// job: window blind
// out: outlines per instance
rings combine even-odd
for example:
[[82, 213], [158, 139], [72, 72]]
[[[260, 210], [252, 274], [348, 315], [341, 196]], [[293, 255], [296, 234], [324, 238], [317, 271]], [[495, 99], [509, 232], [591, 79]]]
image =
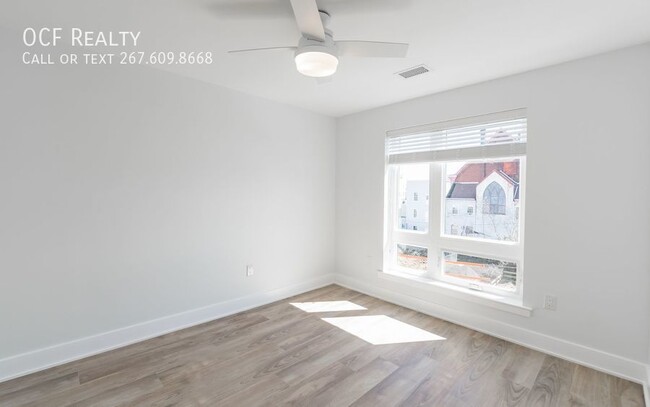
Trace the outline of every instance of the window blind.
[[386, 153], [389, 163], [410, 163], [442, 161], [493, 158], [525, 155], [527, 138], [527, 122], [525, 108], [516, 110], [464, 119], [391, 131], [387, 133], [386, 144]]

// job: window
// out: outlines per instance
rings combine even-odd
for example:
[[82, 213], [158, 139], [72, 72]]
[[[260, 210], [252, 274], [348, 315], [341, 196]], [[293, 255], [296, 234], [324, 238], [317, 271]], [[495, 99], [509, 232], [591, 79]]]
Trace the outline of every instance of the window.
[[442, 273], [448, 279], [477, 284], [471, 288], [480, 289], [482, 285], [486, 285], [493, 286], [502, 290], [512, 292], [516, 290], [517, 268], [516, 263], [468, 255], [455, 252], [443, 252]]
[[483, 213], [490, 214], [505, 215], [506, 198], [505, 193], [503, 189], [498, 183], [493, 181], [488, 186], [485, 190], [483, 194]]
[[[445, 184], [445, 194], [442, 205], [451, 206], [451, 215], [444, 217], [445, 228], [452, 223], [457, 224], [461, 220], [464, 230], [461, 235], [480, 239], [517, 242], [519, 238], [519, 219], [517, 215], [517, 209], [519, 205], [519, 193], [521, 174], [521, 158], [502, 158], [504, 159], [445, 162], [439, 164], [443, 169]], [[457, 214], [456, 207], [459, 201], [463, 201], [467, 206], [467, 213], [460, 216], [451, 216]], [[475, 204], [479, 208], [475, 217], [474, 210]]]
[[[526, 145], [527, 137], [525, 111], [518, 110], [486, 116], [389, 132], [386, 144], [387, 163], [386, 180], [386, 244], [384, 252], [384, 271], [405, 271], [423, 278], [498, 294], [503, 297], [521, 299], [523, 264], [523, 227], [524, 221]], [[432, 199], [407, 201], [405, 197], [415, 193]], [[417, 224], [418, 234], [410, 231]]]
[[[422, 232], [426, 232], [429, 226], [428, 218], [429, 208], [428, 201], [423, 201], [415, 198], [420, 196], [429, 194], [429, 164], [418, 164], [416, 165], [402, 165], [395, 169], [396, 171], [393, 181], [393, 195], [399, 203], [396, 209], [397, 220], [394, 221], [398, 229], [411, 232], [415, 231]], [[415, 199], [406, 199], [411, 197]]]
[[423, 272], [427, 270], [428, 260], [428, 249], [416, 246], [403, 244], [396, 244], [397, 251], [396, 262], [398, 267], [405, 269], [408, 271], [416, 271]]

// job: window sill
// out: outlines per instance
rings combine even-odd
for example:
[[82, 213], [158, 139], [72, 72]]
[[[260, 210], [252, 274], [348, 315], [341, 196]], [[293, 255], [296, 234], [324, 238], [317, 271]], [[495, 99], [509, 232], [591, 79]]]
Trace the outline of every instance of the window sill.
[[527, 307], [518, 299], [504, 297], [496, 294], [472, 290], [443, 282], [420, 277], [397, 271], [392, 270], [390, 271], [378, 271], [378, 277], [385, 280], [408, 284], [418, 288], [424, 288], [437, 293], [486, 306], [525, 317], [532, 317], [532, 308]]

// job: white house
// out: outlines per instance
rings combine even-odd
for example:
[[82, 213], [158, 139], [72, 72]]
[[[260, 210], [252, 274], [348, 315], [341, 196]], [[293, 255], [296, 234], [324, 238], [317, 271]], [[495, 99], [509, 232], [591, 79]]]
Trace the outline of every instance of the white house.
[[519, 168], [518, 161], [493, 163], [488, 165], [482, 163], [467, 163], [454, 176], [454, 180], [445, 199], [445, 232], [450, 235], [457, 235], [500, 240], [517, 241], [519, 232]]
[[419, 231], [425, 231], [428, 224], [429, 196], [429, 187], [428, 180], [409, 180], [406, 184], [405, 194], [400, 206], [400, 229]]

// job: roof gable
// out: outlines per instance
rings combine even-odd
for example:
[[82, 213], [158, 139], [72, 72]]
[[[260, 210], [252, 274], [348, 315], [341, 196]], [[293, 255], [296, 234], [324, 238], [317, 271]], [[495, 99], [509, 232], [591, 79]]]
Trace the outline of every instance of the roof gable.
[[476, 191], [477, 183], [453, 183], [446, 197], [446, 198], [463, 199], [476, 199]]
[[479, 184], [493, 174], [498, 175], [514, 187], [514, 200], [519, 199], [519, 160], [514, 160], [505, 162], [471, 163], [467, 163], [457, 172], [446, 198], [459, 199], [476, 199], [476, 189]]

